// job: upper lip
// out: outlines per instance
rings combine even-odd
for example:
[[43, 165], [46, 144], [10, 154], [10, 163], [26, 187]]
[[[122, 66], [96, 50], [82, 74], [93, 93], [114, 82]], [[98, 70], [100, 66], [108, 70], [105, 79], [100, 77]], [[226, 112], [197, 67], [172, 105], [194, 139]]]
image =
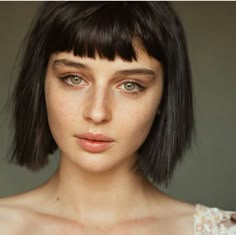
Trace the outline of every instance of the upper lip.
[[115, 141], [112, 138], [108, 137], [101, 133], [83, 133], [85, 134], [76, 135], [77, 138], [86, 139], [96, 141], [112, 142]]

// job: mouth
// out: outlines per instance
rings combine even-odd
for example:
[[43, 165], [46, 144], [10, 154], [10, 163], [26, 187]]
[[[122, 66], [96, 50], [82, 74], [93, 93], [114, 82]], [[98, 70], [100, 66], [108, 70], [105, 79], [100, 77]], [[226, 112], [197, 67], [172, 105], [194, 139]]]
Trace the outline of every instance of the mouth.
[[83, 134], [75, 136], [79, 144], [85, 151], [93, 153], [100, 153], [105, 151], [110, 148], [113, 144], [114, 140], [111, 138], [99, 133], [98, 134], [86, 133], [84, 134]]

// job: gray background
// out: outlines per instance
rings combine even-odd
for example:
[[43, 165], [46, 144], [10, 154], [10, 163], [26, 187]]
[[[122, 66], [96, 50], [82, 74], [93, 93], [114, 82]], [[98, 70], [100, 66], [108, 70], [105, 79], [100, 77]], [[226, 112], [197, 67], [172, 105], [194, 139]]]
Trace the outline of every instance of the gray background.
[[[172, 2], [185, 27], [192, 66], [195, 97], [195, 107], [197, 131], [197, 135], [190, 150], [186, 153], [185, 160], [177, 168], [176, 173], [171, 185], [166, 191], [176, 197], [194, 203], [199, 203], [231, 210], [236, 210], [236, 127], [236, 110], [235, 106], [236, 90], [235, 65], [236, 47], [236, 2]], [[12, 133], [9, 128], [10, 116], [7, 102], [12, 89], [15, 77], [12, 73], [18, 49], [40, 2], [0, 2], [0, 129], [0, 197], [6, 196], [26, 191], [37, 186], [49, 178], [56, 168], [58, 161], [58, 154], [51, 157], [51, 163], [43, 170], [37, 173], [32, 173], [22, 168], [7, 164], [6, 157]]]

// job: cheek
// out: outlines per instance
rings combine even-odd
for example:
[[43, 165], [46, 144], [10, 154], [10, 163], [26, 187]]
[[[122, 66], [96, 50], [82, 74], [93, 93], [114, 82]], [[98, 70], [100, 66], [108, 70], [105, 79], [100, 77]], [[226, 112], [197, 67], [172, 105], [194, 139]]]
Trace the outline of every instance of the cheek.
[[152, 124], [153, 120], [155, 116], [154, 112], [152, 110], [142, 109], [138, 109], [140, 110], [135, 110], [132, 115], [126, 117], [126, 120], [130, 120], [127, 122], [128, 126], [127, 128], [129, 128], [134, 136], [142, 137], [145, 138], [149, 131]]
[[[158, 108], [160, 101], [160, 96], [152, 95], [154, 96], [150, 96], [145, 99], [141, 100], [137, 103], [132, 105], [131, 104], [126, 102], [126, 105], [123, 106], [122, 111], [119, 115], [119, 125], [123, 127], [121, 129], [125, 135], [125, 139], [126, 138], [130, 140], [129, 142], [132, 142], [138, 147], [143, 143], [147, 136], [149, 132], [156, 115], [156, 112]], [[121, 122], [122, 119], [122, 124]]]
[[66, 100], [67, 99], [55, 99], [52, 97], [50, 97], [47, 104], [47, 108], [49, 119], [53, 120], [51, 121], [56, 121], [64, 123], [65, 120], [70, 120], [73, 118], [74, 108], [71, 104], [70, 106]]
[[[77, 105], [71, 100], [75, 100], [71, 97], [66, 95], [58, 89], [50, 89], [50, 87], [49, 86], [46, 90], [46, 103], [47, 111], [49, 126], [54, 137], [54, 138], [58, 138], [61, 136], [65, 136], [65, 134], [69, 131], [74, 129], [73, 125], [75, 125], [75, 117], [78, 117], [77, 112], [78, 112], [77, 107]], [[50, 92], [47, 92], [47, 90], [50, 90]]]

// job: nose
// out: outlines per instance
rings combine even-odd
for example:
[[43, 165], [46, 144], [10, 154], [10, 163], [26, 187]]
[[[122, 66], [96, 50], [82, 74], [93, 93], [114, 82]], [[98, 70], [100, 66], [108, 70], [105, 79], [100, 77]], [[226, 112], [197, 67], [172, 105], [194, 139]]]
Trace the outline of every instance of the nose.
[[111, 110], [109, 106], [109, 100], [106, 90], [105, 92], [105, 88], [99, 88], [95, 89], [94, 87], [94, 89], [91, 93], [86, 99], [87, 99], [86, 102], [87, 104], [84, 113], [84, 118], [96, 124], [108, 122], [110, 121], [112, 117]]

